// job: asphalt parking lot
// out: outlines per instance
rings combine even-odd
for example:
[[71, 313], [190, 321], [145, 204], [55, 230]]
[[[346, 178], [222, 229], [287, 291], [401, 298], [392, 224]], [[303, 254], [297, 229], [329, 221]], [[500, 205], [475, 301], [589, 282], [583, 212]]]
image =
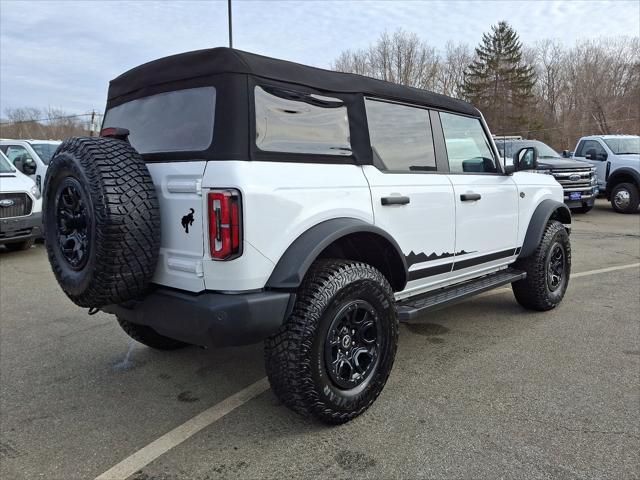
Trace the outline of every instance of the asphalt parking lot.
[[[564, 302], [554, 312], [534, 313], [521, 309], [506, 288], [432, 314], [414, 324], [402, 326], [395, 368], [382, 395], [366, 414], [345, 426], [330, 427], [306, 421], [279, 404], [269, 390], [260, 393], [135, 471], [132, 479], [319, 478], [640, 478], [640, 215], [616, 215], [608, 203], [601, 200], [590, 214], [575, 216], [572, 235], [574, 275]], [[157, 352], [130, 341], [111, 316], [101, 313], [91, 316], [65, 298], [50, 271], [42, 243], [26, 252], [0, 252], [0, 478], [91, 479], [105, 472], [180, 425], [264, 377], [261, 345], [207, 351], [195, 348], [172, 352]], [[618, 270], [596, 271], [621, 266]]]

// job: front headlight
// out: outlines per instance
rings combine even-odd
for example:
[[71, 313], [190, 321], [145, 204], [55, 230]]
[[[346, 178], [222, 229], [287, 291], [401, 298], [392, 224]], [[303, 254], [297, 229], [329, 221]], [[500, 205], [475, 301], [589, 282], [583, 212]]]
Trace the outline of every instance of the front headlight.
[[533, 173], [543, 174], [552, 175], [552, 174], [551, 170], [547, 169], [539, 169], [535, 170], [532, 170]]
[[34, 185], [30, 190], [30, 191], [37, 201], [38, 198], [39, 200], [41, 196], [41, 192], [37, 185]]

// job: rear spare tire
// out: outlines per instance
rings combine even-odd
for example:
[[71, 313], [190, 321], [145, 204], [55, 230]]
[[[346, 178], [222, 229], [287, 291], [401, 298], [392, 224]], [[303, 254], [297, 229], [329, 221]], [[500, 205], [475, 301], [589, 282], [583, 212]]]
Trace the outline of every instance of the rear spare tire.
[[45, 182], [44, 217], [47, 254], [58, 283], [73, 302], [82, 307], [97, 307], [124, 302], [138, 296], [144, 292], [155, 270], [160, 246], [160, 224], [159, 205], [151, 176], [141, 156], [125, 141], [107, 138], [91, 138], [79, 137], [65, 140], [57, 150], [49, 166]]

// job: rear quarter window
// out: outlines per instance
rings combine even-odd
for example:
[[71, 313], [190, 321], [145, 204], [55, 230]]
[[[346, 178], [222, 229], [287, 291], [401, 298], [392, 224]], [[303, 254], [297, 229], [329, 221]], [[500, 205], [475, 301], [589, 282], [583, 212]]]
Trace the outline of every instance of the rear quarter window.
[[254, 90], [255, 108], [256, 145], [259, 150], [269, 152], [347, 156], [352, 155], [347, 107], [341, 99], [285, 89], [256, 86]]
[[216, 101], [216, 89], [210, 86], [166, 92], [134, 100], [107, 110], [102, 128], [115, 127], [125, 128], [130, 131], [129, 142], [141, 154], [150, 153], [207, 150], [213, 143], [214, 122]]

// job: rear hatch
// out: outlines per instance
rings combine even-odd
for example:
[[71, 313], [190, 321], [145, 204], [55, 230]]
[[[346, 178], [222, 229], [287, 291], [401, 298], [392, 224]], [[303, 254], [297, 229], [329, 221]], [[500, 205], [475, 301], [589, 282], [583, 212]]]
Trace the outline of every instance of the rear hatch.
[[204, 245], [204, 230], [203, 217], [207, 207], [200, 188], [207, 161], [199, 159], [197, 153], [208, 149], [213, 143], [214, 119], [216, 92], [215, 87], [201, 87], [160, 93], [133, 100], [110, 108], [105, 115], [103, 128], [128, 128], [130, 144], [146, 159], [152, 155], [153, 161], [147, 161], [160, 203], [162, 237], [160, 255], [153, 282], [167, 286], [192, 291], [201, 291], [205, 289], [203, 269]]

